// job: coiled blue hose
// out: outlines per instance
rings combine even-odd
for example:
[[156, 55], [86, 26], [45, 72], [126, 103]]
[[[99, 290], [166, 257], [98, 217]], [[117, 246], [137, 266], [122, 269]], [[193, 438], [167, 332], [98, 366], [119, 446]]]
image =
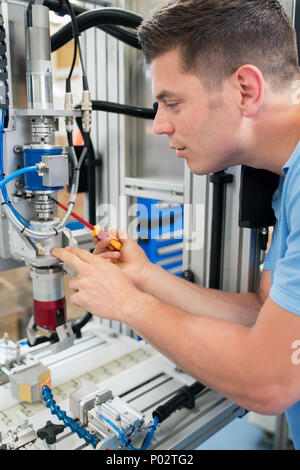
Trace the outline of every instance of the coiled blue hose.
[[53, 397], [51, 390], [47, 385], [42, 385], [42, 395], [47, 407], [49, 408], [52, 414], [57, 416], [61, 421], [81, 438], [85, 440], [87, 444], [91, 444], [95, 449], [100, 440], [83, 428], [70, 417], [68, 416], [66, 412], [60, 409]]

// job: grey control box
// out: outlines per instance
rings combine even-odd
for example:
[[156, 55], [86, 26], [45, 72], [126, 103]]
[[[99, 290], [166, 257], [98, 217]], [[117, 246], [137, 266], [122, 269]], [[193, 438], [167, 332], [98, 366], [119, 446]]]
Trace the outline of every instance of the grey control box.
[[42, 161], [47, 167], [47, 171], [43, 174], [42, 179], [43, 185], [47, 187], [59, 187], [64, 186], [68, 184], [69, 177], [68, 160], [68, 156], [64, 154], [60, 155], [42, 155]]

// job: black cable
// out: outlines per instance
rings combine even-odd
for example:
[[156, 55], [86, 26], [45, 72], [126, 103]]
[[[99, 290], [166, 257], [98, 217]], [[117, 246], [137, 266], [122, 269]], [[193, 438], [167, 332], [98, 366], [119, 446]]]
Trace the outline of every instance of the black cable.
[[[87, 169], [88, 191], [88, 201], [89, 217], [89, 221], [92, 225], [96, 225], [96, 174], [95, 170], [96, 160], [95, 153], [92, 151], [87, 151]], [[84, 142], [88, 149], [92, 149], [93, 148], [90, 136], [90, 134], [83, 133]]]
[[26, 13], [27, 19], [27, 27], [32, 27], [32, 6], [34, 2], [34, 0], [29, 0], [29, 1]]
[[77, 24], [76, 17], [73, 6], [70, 4], [69, 0], [64, 0], [66, 4], [69, 13], [72, 21], [72, 25], [73, 33], [76, 34], [77, 43], [77, 47], [79, 52], [79, 57], [82, 71], [83, 89], [85, 90], [89, 90], [87, 77], [84, 65], [83, 59], [80, 42], [78, 28]]
[[[82, 117], [76, 117], [76, 123], [83, 137], [84, 141], [84, 146], [88, 149], [86, 154], [87, 162], [87, 171], [88, 203], [88, 211], [89, 213], [88, 220], [92, 225], [96, 224], [96, 164], [96, 157], [92, 141], [89, 134], [83, 133], [82, 121]], [[80, 105], [75, 107], [80, 109]]]
[[[84, 12], [76, 16], [76, 20], [79, 33], [87, 30], [87, 29], [101, 25], [115, 25], [129, 27], [135, 29], [139, 27], [143, 19], [141, 16], [129, 11], [116, 8], [105, 8], [103, 9], [97, 9]], [[69, 23], [63, 27], [51, 37], [51, 51], [53, 52], [61, 47], [72, 39], [72, 27], [71, 23]]]
[[[43, 5], [48, 7], [51, 11], [53, 11], [60, 16], [64, 16], [67, 12], [63, 2], [60, 0], [43, 0]], [[97, 0], [97, 2], [92, 3], [97, 4], [101, 7], [112, 7], [111, 3], [104, 0]], [[80, 14], [81, 12], [87, 10], [83, 8], [73, 4], [73, 7], [76, 15], [79, 10]]]
[[66, 81], [66, 92], [71, 92], [71, 79], [75, 65], [77, 56], [78, 45], [79, 41], [79, 36], [76, 19], [74, 12], [69, 1], [70, 0], [64, 0], [68, 13], [71, 19], [72, 31], [73, 35], [74, 45], [73, 59], [68, 77]]
[[[132, 106], [126, 105], [110, 102], [96, 100], [92, 100], [92, 109], [96, 111], [102, 111], [114, 113], [128, 116], [133, 117], [145, 119], [154, 119], [156, 115], [157, 109], [154, 104], [153, 109], [149, 108], [145, 108], [136, 106]], [[78, 106], [75, 107], [78, 108]]]
[[79, 52], [80, 60], [82, 71], [83, 89], [84, 90], [89, 90], [87, 75], [85, 69], [84, 65], [82, 52], [80, 42], [78, 42], [78, 46]]
[[[74, 334], [75, 334], [76, 338], [81, 338], [81, 329], [91, 320], [93, 316], [91, 313], [87, 312], [81, 319], [76, 320], [73, 322], [71, 322], [71, 326]], [[50, 335], [50, 337], [43, 336], [43, 335], [36, 337], [36, 340], [34, 344], [30, 344], [30, 342], [27, 343], [31, 347], [47, 342], [54, 343], [58, 342], [59, 339], [57, 334], [58, 333], [54, 332]]]
[[91, 313], [87, 312], [84, 317], [72, 323], [72, 327], [73, 331], [76, 336], [76, 338], [81, 338], [81, 329], [91, 320], [93, 316]]
[[67, 132], [67, 136], [68, 142], [69, 147], [73, 147], [73, 139], [72, 132]]
[[[115, 25], [99, 25], [95, 27], [103, 31], [130, 46], [139, 50], [141, 50], [141, 46], [139, 40], [137, 32], [126, 30], [128, 29]], [[57, 14], [61, 16], [68, 14], [63, 2], [59, 0], [44, 0], [43, 4], [53, 11]], [[76, 5], [72, 4], [72, 7], [75, 14], [77, 16], [89, 10], [86, 9]], [[102, 6], [107, 7], [113, 6], [108, 2], [103, 2]]]
[[138, 35], [136, 32], [130, 31], [125, 28], [115, 25], [102, 26], [98, 26], [99, 30], [100, 29], [111, 36], [124, 43], [136, 49], [141, 50], [141, 46]]

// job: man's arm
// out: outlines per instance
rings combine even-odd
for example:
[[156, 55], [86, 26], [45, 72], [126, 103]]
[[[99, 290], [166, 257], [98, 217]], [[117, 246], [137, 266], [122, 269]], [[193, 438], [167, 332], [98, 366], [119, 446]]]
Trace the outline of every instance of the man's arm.
[[69, 282], [69, 286], [75, 292], [70, 297], [70, 301], [97, 316], [125, 323], [189, 374], [239, 405], [262, 414], [279, 414], [300, 399], [300, 366], [292, 360], [294, 353], [293, 346], [300, 336], [300, 316], [291, 313], [275, 304], [269, 297], [261, 309], [255, 325], [251, 328], [201, 314], [194, 315], [174, 307], [138, 290], [117, 266], [88, 252], [75, 248], [68, 249], [53, 249], [52, 253], [74, 269], [78, 274], [77, 278]]
[[123, 320], [141, 336], [163, 354], [168, 357], [186, 372], [198, 380], [246, 409], [263, 414], [278, 415], [300, 400], [300, 365], [293, 364], [292, 357], [293, 352], [292, 345], [300, 336], [300, 317], [283, 309], [268, 298], [260, 312], [256, 324], [250, 328], [201, 315], [192, 315], [165, 304], [151, 296], [144, 296], [127, 304]]
[[[163, 302], [192, 314], [202, 314], [247, 326], [253, 326], [261, 308], [268, 296], [271, 285], [271, 280], [269, 271], [265, 271], [262, 276], [259, 289], [257, 293], [250, 293], [238, 294], [205, 288], [187, 281], [171, 274], [161, 267], [150, 263], [142, 249], [126, 234], [122, 239], [123, 247], [120, 253], [105, 252], [109, 239], [98, 242], [95, 253], [112, 260], [121, 268], [128, 278], [132, 280], [137, 288], [157, 298]], [[120, 236], [119, 231], [116, 235]]]
[[148, 273], [140, 287], [143, 291], [151, 295], [168, 304], [192, 314], [200, 314], [222, 319], [231, 322], [240, 324], [249, 327], [254, 325], [261, 308], [268, 296], [271, 285], [271, 277], [269, 271], [264, 271], [261, 278], [260, 285], [257, 293], [246, 293], [240, 294], [211, 289], [194, 284], [171, 274], [159, 266], [154, 265], [148, 269]]

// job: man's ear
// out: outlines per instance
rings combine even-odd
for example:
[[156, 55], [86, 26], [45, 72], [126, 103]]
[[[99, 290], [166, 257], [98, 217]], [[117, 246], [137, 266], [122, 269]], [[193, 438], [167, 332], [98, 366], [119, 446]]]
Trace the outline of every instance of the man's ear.
[[256, 67], [252, 65], [242, 65], [232, 76], [234, 86], [239, 92], [239, 104], [241, 111], [242, 115], [249, 118], [254, 117], [260, 107], [264, 97], [265, 87], [265, 81], [262, 72]]

